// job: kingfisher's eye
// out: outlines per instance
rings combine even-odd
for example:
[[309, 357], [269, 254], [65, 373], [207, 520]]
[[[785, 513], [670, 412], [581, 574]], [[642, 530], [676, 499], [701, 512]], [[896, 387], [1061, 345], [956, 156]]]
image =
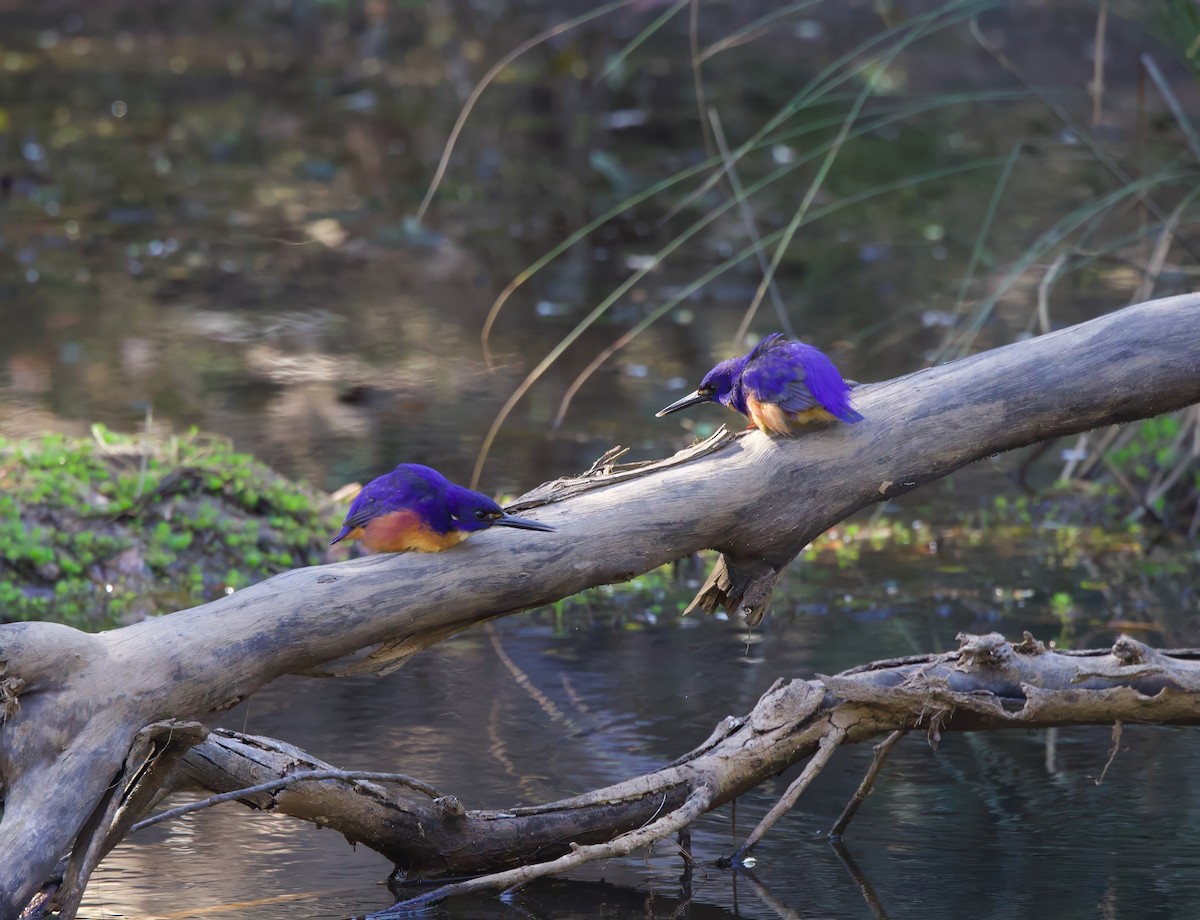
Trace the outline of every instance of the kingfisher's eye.
[[715, 387], [711, 385], [701, 385], [697, 391], [697, 395], [706, 396], [712, 395], [715, 391]]
[[482, 509], [477, 509], [474, 513], [476, 518], [479, 520], [485, 520], [489, 518], [488, 512]]

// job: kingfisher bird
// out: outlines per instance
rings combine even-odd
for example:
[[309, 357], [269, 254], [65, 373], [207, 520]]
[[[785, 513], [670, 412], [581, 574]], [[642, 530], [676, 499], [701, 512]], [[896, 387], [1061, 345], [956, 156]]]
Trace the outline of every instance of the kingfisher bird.
[[748, 354], [721, 362], [706, 374], [697, 390], [657, 412], [658, 417], [704, 402], [718, 402], [747, 416], [764, 433], [790, 434], [804, 424], [821, 421], [859, 422], [863, 418], [850, 404], [850, 387], [830, 359], [815, 346], [787, 340], [783, 333], [773, 333], [762, 339]]
[[401, 463], [394, 470], [369, 482], [353, 501], [340, 531], [331, 541], [331, 545], [344, 540], [359, 540], [371, 552], [438, 552], [455, 546], [474, 532], [497, 526], [552, 532], [554, 527], [506, 513], [488, 496], [455, 484], [434, 469], [420, 464]]

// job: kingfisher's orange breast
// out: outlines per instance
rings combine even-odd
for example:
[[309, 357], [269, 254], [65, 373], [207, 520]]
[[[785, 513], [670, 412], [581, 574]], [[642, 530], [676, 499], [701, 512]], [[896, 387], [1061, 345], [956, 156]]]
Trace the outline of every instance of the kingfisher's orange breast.
[[463, 540], [469, 534], [465, 531], [451, 531], [443, 535], [426, 525], [416, 512], [405, 510], [379, 516], [347, 535], [347, 539], [359, 539], [367, 549], [373, 552], [402, 552], [406, 551], [439, 552], [454, 546]]
[[760, 401], [748, 394], [745, 399], [749, 418], [763, 433], [789, 434], [806, 424], [817, 422], [834, 421], [835, 417], [827, 411], [819, 406], [793, 413], [785, 410], [776, 404]]

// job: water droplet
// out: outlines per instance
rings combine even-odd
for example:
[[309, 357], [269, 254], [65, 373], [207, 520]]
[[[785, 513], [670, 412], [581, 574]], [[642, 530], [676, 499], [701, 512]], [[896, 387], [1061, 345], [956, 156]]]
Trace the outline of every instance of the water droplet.
[[122, 118], [128, 113], [128, 106], [123, 100], [115, 100], [111, 106], [111, 112], [114, 117], [118, 118]]

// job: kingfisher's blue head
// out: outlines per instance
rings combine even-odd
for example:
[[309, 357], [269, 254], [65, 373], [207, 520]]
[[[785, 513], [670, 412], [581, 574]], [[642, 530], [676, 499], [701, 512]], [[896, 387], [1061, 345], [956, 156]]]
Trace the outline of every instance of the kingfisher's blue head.
[[545, 531], [553, 531], [552, 527], [538, 522], [518, 517], [504, 512], [496, 502], [486, 495], [454, 484], [450, 484], [445, 493], [445, 507], [449, 517], [450, 529], [471, 533], [495, 526], [503, 526], [521, 529]]
[[368, 483], [353, 502], [340, 531], [331, 542], [360, 539], [368, 549], [378, 552], [398, 552], [408, 550], [434, 552], [450, 548], [472, 533], [494, 526], [501, 526], [531, 530], [552, 531], [553, 527], [506, 513], [489, 496], [452, 483], [434, 469], [418, 464], [400, 464], [392, 471]]
[[703, 402], [717, 402], [744, 414], [746, 410], [740, 384], [742, 374], [750, 355], [744, 355], [739, 357], [720, 362], [707, 373], [696, 390], [656, 413], [656, 417], [661, 417]]

